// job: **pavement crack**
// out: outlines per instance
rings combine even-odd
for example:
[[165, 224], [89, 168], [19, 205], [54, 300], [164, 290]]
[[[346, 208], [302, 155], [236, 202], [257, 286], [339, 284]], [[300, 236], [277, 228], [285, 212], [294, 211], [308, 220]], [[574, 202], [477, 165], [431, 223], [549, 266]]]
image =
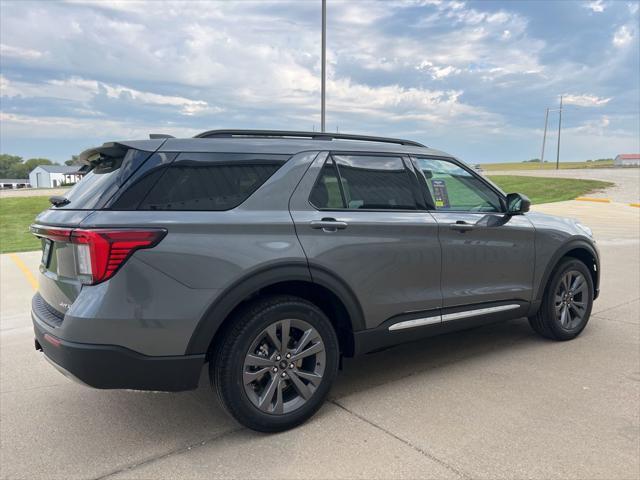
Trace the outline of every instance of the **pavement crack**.
[[461, 478], [466, 479], [471, 479], [472, 477], [459, 469], [449, 464], [445, 461], [437, 457], [431, 453], [403, 438], [376, 423], [349, 409], [334, 399], [327, 401], [335, 405], [349, 414], [354, 416], [364, 422], [381, 431], [387, 435], [401, 442], [419, 453], [425, 457], [438, 464], [450, 471]]
[[203, 446], [209, 443], [220, 439], [226, 436], [244, 430], [240, 427], [225, 431], [224, 431], [206, 439], [160, 454], [148, 458], [138, 462], [129, 464], [125, 466], [96, 477], [94, 477], [90, 480], [103, 480], [117, 475], [123, 473], [131, 471], [159, 460], [167, 458], [174, 455], [184, 453]]

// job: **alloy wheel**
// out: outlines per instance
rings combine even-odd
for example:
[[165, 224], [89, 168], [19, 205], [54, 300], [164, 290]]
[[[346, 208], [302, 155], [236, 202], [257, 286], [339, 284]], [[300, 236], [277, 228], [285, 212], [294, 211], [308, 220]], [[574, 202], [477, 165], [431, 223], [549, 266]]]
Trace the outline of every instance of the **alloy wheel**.
[[242, 373], [245, 392], [253, 405], [263, 412], [280, 415], [289, 413], [299, 408], [309, 400], [321, 383], [326, 363], [325, 347], [319, 332], [307, 322], [299, 319], [284, 319], [273, 323], [263, 330], [254, 340], [245, 356]]
[[588, 284], [583, 274], [575, 270], [571, 270], [564, 273], [556, 289], [554, 300], [556, 318], [562, 328], [570, 330], [581, 324], [586, 314], [589, 300], [588, 289]]

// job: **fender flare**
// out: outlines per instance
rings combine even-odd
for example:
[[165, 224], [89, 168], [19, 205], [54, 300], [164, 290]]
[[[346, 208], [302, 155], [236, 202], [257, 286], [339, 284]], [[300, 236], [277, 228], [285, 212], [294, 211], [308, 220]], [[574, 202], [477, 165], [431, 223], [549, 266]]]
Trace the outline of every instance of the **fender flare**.
[[596, 277], [594, 283], [594, 300], [597, 295], [599, 290], [600, 264], [599, 255], [595, 247], [589, 241], [582, 239], [573, 239], [562, 245], [553, 255], [547, 263], [536, 293], [534, 300], [534, 304], [540, 305], [547, 284], [551, 276], [559, 261], [569, 252], [573, 250], [580, 249], [586, 250], [595, 259], [596, 269]]
[[310, 268], [306, 262], [292, 262], [287, 264], [270, 265], [251, 272], [247, 274], [220, 293], [208, 308], [198, 323], [189, 341], [185, 354], [189, 355], [206, 353], [215, 335], [230, 313], [243, 301], [260, 290], [275, 284], [290, 281], [300, 281], [317, 284], [329, 290], [342, 302], [350, 316], [352, 329], [364, 329], [364, 320], [359, 303], [350, 288], [342, 281], [330, 273], [320, 268]]

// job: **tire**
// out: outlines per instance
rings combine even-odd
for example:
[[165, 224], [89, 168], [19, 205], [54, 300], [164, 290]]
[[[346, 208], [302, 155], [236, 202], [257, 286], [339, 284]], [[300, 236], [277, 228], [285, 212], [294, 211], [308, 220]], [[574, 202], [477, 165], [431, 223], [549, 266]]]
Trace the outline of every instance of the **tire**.
[[[316, 413], [323, 403], [337, 374], [339, 359], [339, 344], [334, 328], [324, 313], [314, 304], [298, 297], [279, 295], [262, 298], [249, 304], [234, 315], [229, 326], [215, 346], [209, 368], [211, 382], [218, 395], [223, 406], [239, 423], [251, 429], [263, 432], [275, 432], [287, 430], [304, 422]], [[286, 348], [282, 344], [284, 331], [288, 331]]]
[[[555, 269], [546, 287], [540, 308], [536, 314], [529, 318], [529, 322], [534, 331], [544, 337], [559, 341], [571, 340], [580, 334], [587, 324], [592, 310], [594, 289], [591, 273], [584, 263], [574, 258], [567, 257], [561, 260]], [[580, 276], [584, 283], [577, 281]]]

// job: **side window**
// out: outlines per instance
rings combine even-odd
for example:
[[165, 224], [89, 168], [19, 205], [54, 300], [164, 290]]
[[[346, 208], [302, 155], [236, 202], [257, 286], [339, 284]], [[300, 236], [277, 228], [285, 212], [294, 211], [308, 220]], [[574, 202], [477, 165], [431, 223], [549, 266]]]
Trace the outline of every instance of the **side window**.
[[336, 155], [334, 157], [337, 167], [345, 203], [348, 209], [417, 209], [410, 173], [405, 167], [401, 157], [346, 155]]
[[336, 167], [332, 159], [328, 158], [322, 169], [310, 196], [310, 201], [313, 206], [319, 209], [341, 209], [345, 208], [338, 181], [338, 177]]
[[235, 154], [187, 154], [183, 153], [168, 167], [149, 193], [141, 203], [138, 209], [147, 210], [193, 210], [220, 211], [235, 208], [243, 202], [281, 167], [285, 160], [271, 159], [264, 159], [257, 155]]
[[499, 195], [483, 182], [467, 171], [454, 163], [444, 160], [419, 158], [417, 163], [425, 178], [429, 192], [434, 202], [436, 210], [455, 211], [501, 212], [502, 208]]

